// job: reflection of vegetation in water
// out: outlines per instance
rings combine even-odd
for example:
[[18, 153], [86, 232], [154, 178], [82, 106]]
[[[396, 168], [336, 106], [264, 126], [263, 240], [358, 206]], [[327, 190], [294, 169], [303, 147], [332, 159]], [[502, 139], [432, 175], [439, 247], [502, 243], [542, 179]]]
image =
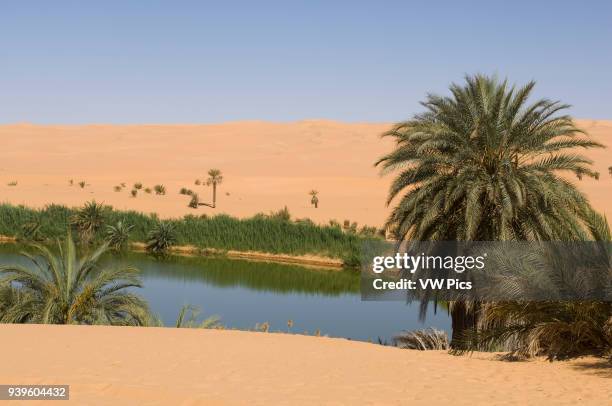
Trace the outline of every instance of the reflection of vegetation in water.
[[244, 287], [256, 290], [283, 293], [305, 293], [329, 295], [339, 295], [345, 293], [359, 293], [359, 276], [356, 272], [344, 271], [332, 271], [306, 268], [293, 265], [237, 260], [224, 258], [212, 258], [177, 256], [171, 256], [163, 260], [156, 260], [143, 254], [135, 253], [127, 253], [119, 261], [132, 264], [142, 270], [146, 289], [146, 279], [150, 277], [174, 279], [182, 279], [186, 281], [197, 281], [221, 287]]
[[[295, 265], [260, 262], [214, 257], [196, 257], [172, 255], [160, 260], [142, 253], [128, 252], [120, 255], [106, 255], [102, 263], [117, 262], [124, 265], [132, 265], [139, 269], [144, 280], [144, 289], [148, 278], [153, 278], [190, 281], [205, 283], [220, 287], [243, 287], [255, 290], [282, 293], [299, 293], [316, 294], [332, 296], [344, 294], [358, 294], [360, 287], [359, 273], [349, 271], [334, 271], [303, 267]], [[0, 244], [0, 264], [25, 264], [22, 258], [17, 255], [27, 247], [19, 244]]]

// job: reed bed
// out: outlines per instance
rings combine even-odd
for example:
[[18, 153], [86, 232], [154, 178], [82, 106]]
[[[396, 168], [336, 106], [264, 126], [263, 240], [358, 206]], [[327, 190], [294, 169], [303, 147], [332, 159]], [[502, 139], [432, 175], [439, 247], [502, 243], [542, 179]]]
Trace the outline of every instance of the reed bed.
[[[320, 225], [303, 221], [296, 222], [289, 219], [287, 213], [280, 211], [284, 214], [257, 215], [251, 218], [241, 219], [222, 214], [213, 216], [201, 215], [188, 215], [183, 218], [164, 220], [174, 226], [177, 245], [189, 245], [201, 248], [212, 248], [222, 250], [255, 251], [277, 254], [302, 255], [316, 255], [342, 259], [348, 266], [356, 264], [362, 242], [373, 237], [346, 232], [337, 227]], [[7, 204], [0, 204], [0, 235], [20, 238], [28, 227], [35, 225], [40, 235], [49, 240], [65, 237], [71, 223], [70, 219], [79, 209], [53, 204], [41, 209], [35, 209]], [[148, 233], [161, 221], [155, 214], [146, 214], [134, 211], [119, 211], [107, 206], [104, 215], [104, 225], [113, 225], [120, 221], [131, 226], [130, 241], [146, 241]], [[94, 240], [101, 240], [105, 237], [103, 231], [94, 235]]]

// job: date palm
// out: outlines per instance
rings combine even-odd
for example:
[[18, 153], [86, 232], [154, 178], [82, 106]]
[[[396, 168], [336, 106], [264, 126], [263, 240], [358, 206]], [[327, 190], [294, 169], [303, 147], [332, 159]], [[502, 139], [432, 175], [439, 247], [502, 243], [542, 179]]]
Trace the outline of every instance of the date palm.
[[58, 256], [42, 245], [32, 244], [33, 254], [25, 253], [21, 254], [32, 263], [28, 266], [9, 265], [0, 267], [0, 297], [2, 312], [0, 316], [0, 322], [11, 323], [75, 324], [142, 325], [146, 325], [150, 319], [147, 303], [139, 296], [129, 291], [130, 288], [142, 287], [138, 270], [128, 266], [106, 267], [100, 265], [100, 258], [107, 250], [106, 244], [83, 256], [78, 256], [72, 236], [68, 235], [63, 243], [58, 243]]
[[[466, 77], [465, 85], [451, 84], [451, 96], [429, 95], [423, 105], [427, 111], [397, 125], [383, 135], [395, 139], [395, 149], [377, 162], [383, 174], [398, 173], [391, 186], [387, 203], [397, 202], [385, 225], [398, 240], [481, 241], [510, 240], [556, 240], [562, 238], [586, 239], [589, 235], [584, 221], [590, 209], [589, 203], [573, 184], [559, 174], [566, 172], [594, 177], [590, 160], [575, 151], [580, 148], [585, 149], [602, 146], [586, 137], [569, 116], [560, 114], [568, 105], [543, 99], [528, 105], [528, 99], [536, 83], [532, 82], [518, 89], [491, 77], [478, 75]], [[464, 330], [475, 326], [478, 306], [459, 302], [451, 306], [454, 344]]]
[[207, 185], [212, 185], [213, 191], [213, 198], [212, 207], [215, 208], [216, 206], [216, 189], [217, 185], [222, 183], [223, 179], [221, 172], [219, 169], [210, 169], [208, 172], [208, 176], [209, 176], [206, 182]]
[[318, 195], [318, 191], [314, 190], [312, 190], [308, 193], [311, 195], [311, 204], [316, 208], [318, 208], [318, 201], [319, 203]]
[[70, 219], [71, 224], [78, 232], [83, 243], [90, 243], [93, 239], [95, 235], [103, 226], [108, 211], [108, 207], [93, 201], [87, 203], [74, 214]]
[[118, 221], [115, 225], [108, 225], [106, 231], [106, 241], [110, 248], [116, 251], [120, 251], [126, 249], [129, 241], [129, 234], [134, 227], [133, 225], [130, 225], [122, 221]]

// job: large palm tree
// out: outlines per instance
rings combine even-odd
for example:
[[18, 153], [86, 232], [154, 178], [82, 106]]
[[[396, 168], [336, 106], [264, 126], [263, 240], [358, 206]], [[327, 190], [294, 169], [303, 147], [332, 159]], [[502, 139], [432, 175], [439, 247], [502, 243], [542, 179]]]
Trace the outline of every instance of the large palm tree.
[[[535, 84], [531, 82], [518, 89], [491, 76], [467, 76], [465, 85], [451, 84], [451, 97], [429, 95], [423, 105], [427, 111], [397, 125], [384, 135], [395, 139], [395, 149], [377, 162], [383, 173], [399, 172], [390, 188], [387, 204], [397, 201], [385, 226], [398, 240], [479, 241], [512, 240], [557, 240], [571, 235], [575, 239], [589, 238], [585, 220], [590, 210], [589, 202], [561, 172], [568, 172], [594, 177], [590, 161], [575, 150], [602, 146], [586, 137], [568, 115], [560, 114], [568, 105], [543, 99], [528, 105], [528, 99]], [[475, 326], [479, 307], [460, 302], [451, 305], [454, 344], [464, 331]]]
[[216, 189], [217, 185], [222, 183], [223, 179], [221, 172], [219, 169], [209, 169], [208, 174], [207, 185], [212, 185], [213, 189], [213, 198], [212, 207], [215, 208], [216, 206]]
[[107, 251], [107, 245], [102, 245], [91, 253], [78, 257], [73, 238], [69, 234], [64, 243], [58, 243], [59, 256], [55, 254], [43, 245], [32, 245], [35, 254], [22, 253], [31, 262], [30, 266], [13, 265], [0, 267], [0, 322], [11, 323], [78, 324], [143, 325], [149, 324], [150, 317], [147, 303], [139, 296], [128, 289], [142, 286], [137, 269], [125, 266], [103, 267], [99, 264], [100, 257]]
[[[596, 242], [572, 243], [555, 243], [535, 249], [539, 251], [534, 258], [528, 250], [515, 262], [512, 274], [499, 275], [494, 286], [502, 292], [503, 297], [515, 297], [564, 298], [567, 300], [509, 301], [499, 301], [483, 304], [477, 331], [467, 336], [465, 349], [482, 347], [492, 349], [505, 348], [511, 356], [527, 357], [545, 354], [550, 360], [589, 355], [612, 355], [612, 292], [610, 288], [612, 280], [612, 237], [605, 217], [593, 212], [588, 224]], [[533, 270], [547, 282], [538, 284], [533, 283]], [[500, 257], [500, 267], [504, 267], [509, 258]]]

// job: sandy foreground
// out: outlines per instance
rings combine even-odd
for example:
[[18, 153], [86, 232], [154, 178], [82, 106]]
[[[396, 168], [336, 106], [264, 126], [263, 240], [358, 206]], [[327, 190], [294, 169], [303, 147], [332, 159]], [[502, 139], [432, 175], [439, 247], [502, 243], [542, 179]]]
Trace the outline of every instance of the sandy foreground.
[[296, 335], [212, 330], [152, 328], [18, 325], [1, 325], [0, 329], [1, 355], [0, 384], [69, 384], [71, 400], [65, 403], [84, 405], [221, 405], [231, 404], [340, 405], [391, 405], [395, 404], [426, 405], [451, 404], [457, 405], [506, 404], [510, 405], [579, 404], [603, 405], [612, 403], [612, 369], [606, 362], [592, 358], [552, 363], [541, 360], [526, 362], [506, 362], [495, 360], [492, 354], [477, 353], [470, 357], [455, 357], [442, 352], [418, 352], [340, 339], [322, 338]]
[[[191, 213], [226, 213], [241, 217], [274, 210], [287, 206], [294, 217], [308, 217], [323, 224], [331, 219], [356, 221], [360, 224], [381, 226], [389, 212], [385, 202], [391, 177], [381, 177], [373, 162], [392, 148], [391, 140], [379, 138], [380, 134], [390, 128], [390, 124], [352, 124], [318, 120], [288, 123], [246, 122], [199, 125], [96, 125], [74, 126], [17, 124], [0, 126], [0, 136], [3, 146], [0, 155], [0, 201], [39, 207], [53, 202], [78, 207], [92, 198], [118, 208], [158, 213], [162, 217], [175, 217]], [[588, 152], [601, 176], [599, 181], [573, 179], [589, 196], [596, 207], [612, 218], [612, 177], [608, 173], [608, 167], [612, 165], [612, 156], [609, 149]], [[209, 168], [220, 168], [224, 175], [224, 183], [218, 187], [218, 209], [204, 207], [194, 210], [187, 207], [189, 198], [178, 194], [180, 187], [192, 188], [205, 202], [211, 199], [211, 187], [194, 185], [195, 178], [204, 179]], [[612, 146], [612, 121], [579, 120], [578, 124], [599, 142]], [[130, 188], [136, 182], [142, 182], [146, 188], [161, 183], [169, 189], [166, 196], [149, 195], [141, 191], [136, 199], [129, 196]], [[319, 190], [320, 208], [314, 209], [310, 204], [310, 189]], [[124, 181], [128, 187], [121, 192], [114, 192], [112, 187]], [[88, 185], [82, 190], [76, 184], [84, 180]], [[18, 186], [7, 186], [15, 180]], [[75, 185], [68, 186], [71, 178]]]

